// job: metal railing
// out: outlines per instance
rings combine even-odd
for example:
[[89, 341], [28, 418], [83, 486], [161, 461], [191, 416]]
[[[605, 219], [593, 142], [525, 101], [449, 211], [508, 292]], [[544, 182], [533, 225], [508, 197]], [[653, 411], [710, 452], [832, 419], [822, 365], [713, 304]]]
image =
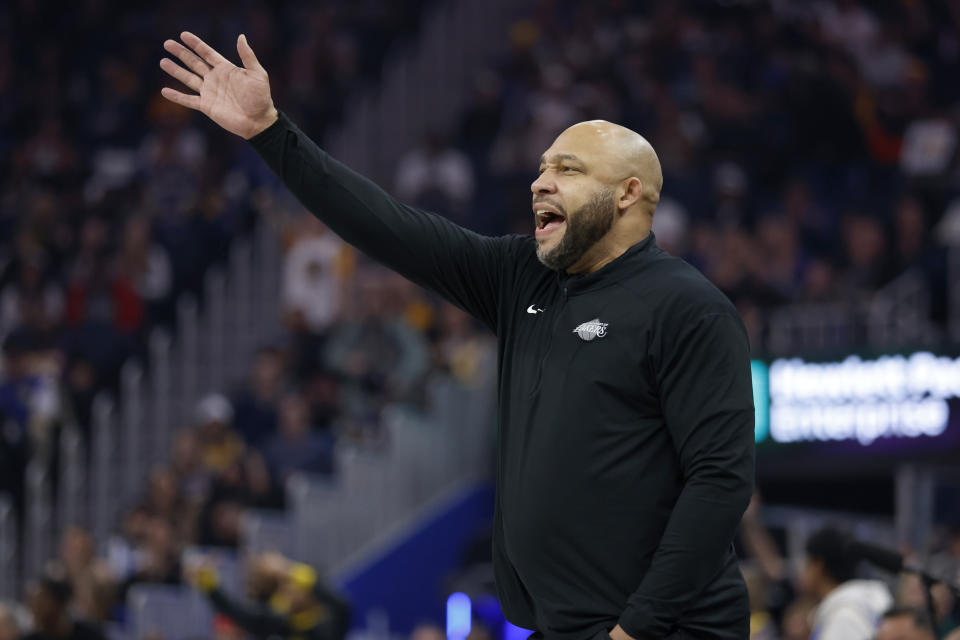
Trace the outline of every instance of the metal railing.
[[[175, 429], [190, 423], [197, 400], [205, 393], [222, 390], [246, 366], [254, 349], [276, 333], [279, 302], [281, 259], [278, 239], [268, 224], [260, 224], [253, 238], [234, 241], [225, 269], [210, 271], [205, 278], [203, 307], [189, 294], [177, 301], [176, 341], [160, 329], [149, 337], [149, 372], [135, 362], [124, 365], [118, 398], [101, 395], [95, 399], [88, 452], [77, 431], [68, 428], [61, 443], [60, 499], [54, 504], [48, 465], [38, 460], [31, 461], [28, 476], [25, 544], [22, 552], [17, 547], [16, 524], [9, 504], [0, 503], [0, 568], [16, 587], [23, 576], [38, 569], [53, 551], [53, 533], [68, 523], [88, 524], [101, 544], [117, 523], [122, 510], [137, 498], [151, 467], [167, 458]], [[357, 96], [345, 111], [351, 116], [329, 146], [335, 155], [382, 183], [390, 181], [393, 164], [399, 155], [416, 144], [428, 130], [451, 125], [457, 119], [479, 66], [507, 44], [506, 27], [508, 18], [527, 4], [506, 0], [478, 3], [471, 0], [457, 0], [434, 6], [426, 17], [418, 42], [386, 63], [379, 88]], [[378, 500], [387, 506], [362, 526], [377, 527], [394, 518], [406, 500], [397, 500], [397, 479], [408, 470], [402, 443], [397, 458], [382, 470], [359, 469], [366, 461], [345, 462], [347, 495], [354, 497], [368, 490], [381, 492]], [[460, 467], [441, 455], [445, 468], [436, 477], [417, 480], [425, 487]], [[444, 448], [428, 437], [422, 443], [437, 456]], [[15, 558], [25, 557], [24, 575], [17, 572]], [[12, 588], [0, 579], [0, 588]], [[415, 473], [428, 473], [421, 465]], [[411, 489], [415, 496], [423, 487]]]
[[19, 586], [17, 578], [19, 575], [17, 537], [18, 525], [14, 508], [12, 501], [6, 495], [0, 495], [0, 600], [14, 599], [19, 594]]
[[499, 52], [506, 50], [508, 42], [507, 28], [508, 20], [531, 4], [528, 0], [454, 0], [432, 8], [430, 14], [424, 17], [421, 33], [415, 47], [406, 50], [405, 54], [388, 57], [377, 90], [364, 93], [349, 101], [344, 112], [352, 115], [331, 138], [327, 146], [334, 156], [384, 186], [391, 184], [396, 160], [401, 154], [417, 145], [428, 131], [445, 131], [457, 122], [465, 103], [473, 94], [473, 86], [478, 70]]
[[[382, 416], [389, 435], [390, 445], [385, 451], [370, 452], [339, 445], [336, 455], [337, 477], [333, 480], [299, 475], [291, 478], [286, 486], [293, 539], [278, 537], [276, 548], [335, 575], [370, 552], [396, 527], [452, 487], [489, 478], [493, 451], [496, 398], [495, 393], [495, 351], [492, 344], [486, 351], [477, 387], [466, 388], [446, 375], [438, 375], [430, 383], [430, 407], [425, 416], [396, 405]], [[255, 542], [263, 549], [262, 537]]]
[[952, 246], [948, 251], [948, 267], [947, 269], [948, 277], [949, 335], [955, 344], [960, 344], [960, 246]]
[[91, 465], [90, 469], [91, 487], [90, 507], [92, 519], [91, 529], [95, 539], [99, 541], [106, 540], [119, 514], [123, 499], [117, 494], [120, 490], [121, 467], [117, 463], [121, 456], [121, 452], [115, 416], [114, 402], [104, 394], [94, 399], [92, 422], [91, 445]]
[[89, 525], [88, 488], [88, 468], [83, 438], [76, 426], [68, 425], [62, 432], [60, 438], [59, 483], [57, 502], [57, 521], [61, 530], [71, 525], [84, 526]]
[[929, 287], [918, 267], [906, 271], [872, 296], [868, 307], [867, 340], [874, 345], [898, 345], [930, 343], [939, 339], [939, 333], [930, 322], [931, 304], [931, 296]]
[[[883, 347], [895, 347], [933, 343], [940, 340], [943, 332], [931, 322], [931, 294], [928, 284], [918, 270], [908, 270], [884, 287], [865, 298], [836, 303], [809, 304], [805, 303], [780, 306], [770, 313], [767, 321], [766, 352], [773, 354], [806, 352], [814, 353], [867, 345]], [[954, 282], [951, 295], [958, 297], [957, 286]], [[959, 312], [952, 321], [955, 325], [960, 319]]]
[[25, 528], [24, 535], [26, 550], [24, 557], [24, 573], [29, 576], [37, 575], [51, 555], [54, 548], [55, 525], [50, 476], [45, 460], [32, 460], [27, 467], [25, 475], [25, 506], [24, 510]]

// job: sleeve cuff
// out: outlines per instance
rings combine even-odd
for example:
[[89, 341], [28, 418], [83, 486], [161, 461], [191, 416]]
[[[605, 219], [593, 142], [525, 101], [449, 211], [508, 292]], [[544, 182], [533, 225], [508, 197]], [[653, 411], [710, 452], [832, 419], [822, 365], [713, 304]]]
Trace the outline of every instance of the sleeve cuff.
[[291, 128], [292, 123], [284, 112], [278, 110], [278, 116], [277, 120], [264, 130], [247, 140], [258, 152], [271, 145], [271, 143], [283, 135], [283, 133]]

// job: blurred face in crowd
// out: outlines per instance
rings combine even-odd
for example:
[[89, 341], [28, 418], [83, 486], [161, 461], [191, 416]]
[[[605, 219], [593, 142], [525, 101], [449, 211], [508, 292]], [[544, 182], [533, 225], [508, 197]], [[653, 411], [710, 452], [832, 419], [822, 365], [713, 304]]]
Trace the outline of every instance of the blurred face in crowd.
[[196, 432], [191, 429], [180, 429], [175, 436], [172, 448], [172, 452], [173, 466], [180, 472], [190, 471], [196, 469], [200, 466], [200, 454], [199, 441]]
[[914, 619], [913, 615], [907, 614], [883, 618], [875, 636], [875, 640], [934, 640], [934, 635], [930, 630], [919, 627]]
[[846, 219], [844, 225], [846, 252], [852, 266], [859, 268], [868, 268], [881, 258], [885, 250], [884, 243], [883, 229], [878, 221], [865, 215], [855, 214]]
[[95, 555], [95, 550], [92, 538], [89, 532], [79, 527], [71, 526], [62, 534], [60, 545], [60, 559], [68, 571], [78, 571], [88, 566], [93, 562]]
[[253, 368], [252, 382], [255, 394], [265, 399], [272, 397], [279, 389], [283, 375], [283, 362], [280, 354], [270, 350], [264, 350], [258, 354]]
[[816, 608], [812, 601], [806, 600], [798, 600], [790, 605], [784, 615], [781, 626], [783, 640], [809, 640], [812, 630], [811, 620], [813, 611]]
[[267, 552], [251, 558], [248, 574], [248, 591], [252, 598], [259, 601], [266, 601], [275, 593], [280, 586], [285, 576], [289, 563], [283, 556], [275, 552]]
[[243, 462], [243, 466], [246, 479], [247, 488], [252, 494], [259, 495], [267, 494], [271, 489], [271, 482], [269, 470], [263, 456], [256, 451], [252, 451], [245, 456]]
[[178, 501], [178, 491], [176, 478], [170, 469], [163, 467], [158, 467], [153, 472], [150, 479], [148, 495], [150, 504], [152, 508], [159, 512], [165, 513], [174, 509]]
[[283, 397], [280, 406], [280, 430], [285, 437], [292, 439], [298, 439], [307, 433], [309, 429], [309, 409], [304, 399], [298, 394], [289, 394]]
[[800, 589], [804, 594], [818, 598], [822, 598], [825, 583], [827, 582], [827, 578], [823, 561], [819, 559], [807, 557], [804, 564], [800, 577]]
[[410, 640], [444, 640], [446, 636], [443, 630], [437, 626], [424, 624], [417, 627], [413, 630], [410, 636]]
[[604, 121], [591, 121], [574, 125], [562, 133], [542, 156], [538, 177], [531, 185], [538, 259], [549, 268], [576, 273], [594, 271], [648, 234], [662, 183], [659, 161], [648, 142], [632, 131]]
[[18, 626], [11, 610], [5, 605], [0, 602], [0, 640], [17, 640], [19, 636]]
[[28, 606], [36, 626], [41, 629], [45, 629], [49, 628], [57, 623], [64, 610], [63, 604], [43, 585], [39, 583], [35, 583], [30, 588], [28, 594]]

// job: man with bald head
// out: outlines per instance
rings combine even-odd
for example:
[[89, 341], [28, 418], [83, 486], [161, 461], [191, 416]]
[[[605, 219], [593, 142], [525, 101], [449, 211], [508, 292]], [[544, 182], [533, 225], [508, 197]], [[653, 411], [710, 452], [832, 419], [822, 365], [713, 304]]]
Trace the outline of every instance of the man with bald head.
[[398, 201], [324, 152], [273, 106], [267, 74], [242, 35], [236, 43], [243, 66], [234, 65], [192, 33], [163, 44], [184, 66], [163, 58], [161, 67], [191, 90], [191, 94], [164, 87], [162, 94], [173, 102], [203, 112], [222, 127], [246, 139], [305, 206], [345, 240], [410, 279], [434, 291], [479, 319], [497, 335], [499, 347], [499, 422], [497, 488], [493, 548], [497, 590], [508, 621], [535, 631], [534, 637], [561, 640], [685, 638], [747, 639], [749, 604], [730, 541], [752, 494], [754, 413], [747, 337], [732, 304], [696, 270], [657, 247], [651, 226], [663, 179], [655, 151], [638, 133], [604, 121], [582, 122], [564, 131], [542, 155], [538, 176], [531, 185], [534, 236], [485, 237]]

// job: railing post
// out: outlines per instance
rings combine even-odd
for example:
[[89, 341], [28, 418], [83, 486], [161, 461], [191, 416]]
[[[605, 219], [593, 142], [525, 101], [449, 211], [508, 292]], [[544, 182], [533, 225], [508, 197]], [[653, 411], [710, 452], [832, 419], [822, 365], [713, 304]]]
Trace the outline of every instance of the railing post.
[[179, 424], [189, 420], [193, 402], [197, 396], [199, 379], [198, 369], [199, 353], [199, 324], [197, 300], [191, 295], [187, 294], [181, 297], [178, 303], [178, 339], [176, 373], [176, 389], [175, 394], [177, 411], [175, 420]]
[[231, 251], [229, 280], [231, 288], [229, 298], [232, 307], [228, 312], [227, 322], [230, 332], [227, 341], [227, 353], [230, 363], [227, 375], [234, 375], [245, 366], [246, 360], [253, 350], [254, 342], [251, 338], [251, 318], [255, 303], [253, 299], [252, 274], [251, 270], [253, 258], [249, 238], [236, 239]]
[[52, 497], [50, 493], [49, 475], [44, 461], [33, 459], [27, 466], [25, 477], [26, 490], [25, 495], [26, 528], [24, 534], [25, 575], [29, 578], [38, 575], [44, 563], [49, 559], [52, 546], [51, 541], [55, 531], [53, 519]]
[[12, 502], [6, 495], [0, 495], [0, 600], [13, 600], [17, 597], [19, 571], [18, 560], [21, 556], [18, 549], [17, 523]]
[[224, 343], [225, 339], [224, 332], [226, 317], [225, 309], [226, 301], [226, 278], [221, 269], [215, 267], [208, 272], [205, 281], [205, 297], [204, 338], [202, 349], [203, 356], [200, 365], [203, 376], [200, 387], [203, 393], [219, 390], [223, 384], [224, 361], [226, 352]]
[[171, 407], [174, 401], [171, 377], [171, 360], [172, 340], [166, 332], [160, 329], [155, 329], [150, 336], [151, 369], [150, 374], [150, 400], [149, 405], [152, 411], [152, 421], [153, 429], [146, 439], [149, 443], [149, 464], [157, 464], [168, 456], [171, 448], [172, 434], [175, 427], [171, 413]]
[[954, 343], [960, 344], [960, 246], [952, 246], [948, 251], [947, 257], [948, 261], [948, 276], [949, 316], [948, 321], [950, 329], [950, 334]]
[[114, 428], [114, 403], [107, 395], [101, 394], [94, 399], [92, 427], [92, 475], [91, 482], [93, 491], [91, 503], [92, 523], [92, 531], [96, 540], [105, 540], [109, 534], [116, 509], [113, 503], [120, 502], [114, 492], [116, 484], [115, 471], [117, 463], [115, 454], [117, 449]]
[[143, 421], [144, 417], [142, 407], [143, 370], [139, 363], [131, 360], [124, 365], [121, 374], [121, 433], [120, 438], [123, 445], [123, 480], [120, 491], [123, 503], [130, 503], [140, 490], [142, 482], [146, 475], [146, 470], [142, 453]]
[[58, 527], [61, 531], [71, 525], [87, 526], [89, 515], [88, 501], [89, 495], [88, 491], [86, 457], [82, 437], [75, 425], [68, 425], [60, 435], [60, 471], [58, 505]]

